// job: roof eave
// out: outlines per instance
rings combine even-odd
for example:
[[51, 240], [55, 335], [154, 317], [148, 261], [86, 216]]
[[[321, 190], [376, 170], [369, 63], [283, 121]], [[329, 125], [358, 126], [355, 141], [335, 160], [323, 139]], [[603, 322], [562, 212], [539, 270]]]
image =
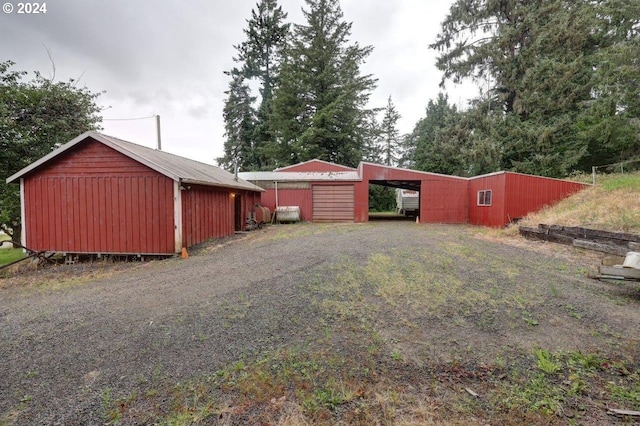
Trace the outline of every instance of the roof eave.
[[219, 187], [238, 190], [244, 190], [258, 192], [264, 192], [265, 190], [249, 182], [248, 181], [246, 186], [240, 185], [232, 185], [221, 183], [215, 183], [202, 181], [191, 179], [180, 179], [180, 182], [187, 184], [199, 185], [206, 186], [215, 187]]

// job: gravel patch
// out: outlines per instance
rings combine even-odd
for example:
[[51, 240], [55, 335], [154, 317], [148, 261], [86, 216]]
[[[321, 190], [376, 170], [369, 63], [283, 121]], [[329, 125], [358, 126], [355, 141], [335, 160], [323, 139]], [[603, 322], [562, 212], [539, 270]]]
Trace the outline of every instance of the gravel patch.
[[[176, 382], [214, 372], [239, 359], [251, 359], [268, 350], [303, 344], [313, 338], [321, 313], [313, 287], [335, 279], [336, 264], [346, 261], [364, 265], [373, 253], [391, 253], [397, 250], [438, 253], [443, 257], [460, 245], [496, 257], [509, 259], [528, 274], [523, 280], [557, 281], [559, 287], [570, 285], [584, 289], [580, 294], [566, 294], [572, 304], [581, 308], [592, 295], [605, 292], [608, 298], [629, 297], [629, 289], [615, 289], [577, 275], [566, 258], [557, 253], [544, 253], [476, 238], [474, 228], [385, 222], [353, 225], [304, 225], [279, 226], [200, 247], [188, 258], [146, 262], [115, 270], [97, 279], [86, 279], [99, 265], [88, 267], [76, 278], [83, 283], [55, 288], [48, 286], [22, 286], [14, 279], [0, 280], [0, 419], [10, 424], [104, 424], [103, 403], [126, 394], [139, 383], [160, 379]], [[613, 308], [599, 299], [582, 313], [615, 329], [617, 333], [636, 333], [640, 322], [636, 304]], [[498, 325], [492, 333], [498, 337], [486, 345], [501, 348], [509, 346], [526, 347], [539, 344], [540, 335], [528, 338]], [[413, 339], [446, 339], [450, 323], [439, 321], [430, 329], [419, 329]], [[490, 280], [492, 273], [474, 263], [452, 265], [474, 279]], [[551, 322], [557, 334], [548, 338], [549, 346], [560, 345], [571, 325]], [[402, 335], [391, 318], [380, 317], [381, 334]], [[487, 336], [462, 323], [464, 337], [479, 344]], [[418, 357], [425, 350], [418, 345], [413, 352]], [[579, 336], [587, 347], [589, 335]], [[415, 315], [411, 321], [427, 321]], [[538, 317], [552, 314], [533, 312]]]

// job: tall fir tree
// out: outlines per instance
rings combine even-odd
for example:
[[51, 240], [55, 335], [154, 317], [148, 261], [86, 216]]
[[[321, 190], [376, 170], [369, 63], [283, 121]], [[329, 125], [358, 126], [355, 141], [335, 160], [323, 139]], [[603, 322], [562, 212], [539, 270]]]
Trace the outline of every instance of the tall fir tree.
[[317, 158], [355, 167], [362, 158], [366, 139], [371, 136], [369, 122], [374, 111], [367, 109], [368, 100], [376, 80], [370, 75], [362, 75], [360, 69], [373, 47], [360, 47], [358, 43], [350, 44], [351, 23], [345, 22], [338, 0], [305, 0], [308, 9], [302, 9], [307, 25], [295, 25], [292, 36], [281, 71], [281, 85], [276, 89], [274, 99], [274, 123], [275, 136], [270, 151], [282, 165]]
[[399, 131], [397, 128], [398, 120], [402, 117], [397, 111], [390, 95], [387, 104], [387, 106], [383, 109], [384, 113], [380, 128], [381, 145], [383, 157], [382, 159], [385, 165], [390, 166], [397, 166], [401, 156], [401, 140]]
[[[241, 77], [245, 86], [242, 90], [247, 92], [243, 96], [236, 90], [237, 96], [226, 98], [225, 111], [241, 110], [247, 119], [246, 99], [251, 99], [251, 107], [258, 97], [252, 96], [246, 81], [257, 80], [259, 87], [259, 103], [252, 119], [245, 122], [242, 135], [246, 140], [242, 143], [232, 137], [238, 136], [238, 132], [227, 133], [227, 140], [225, 144], [225, 155], [220, 163], [225, 167], [229, 166], [229, 152], [236, 152], [241, 159], [241, 169], [246, 170], [259, 170], [267, 168], [271, 163], [269, 159], [269, 152], [265, 147], [273, 138], [271, 130], [272, 102], [274, 88], [278, 86], [280, 65], [290, 26], [286, 21], [287, 15], [278, 4], [277, 0], [260, 0], [251, 13], [251, 18], [247, 20], [247, 28], [243, 30], [247, 39], [235, 47], [239, 55], [234, 60], [239, 67], [228, 73], [232, 78], [229, 91], [239, 88], [237, 79]], [[227, 128], [237, 126], [237, 123], [225, 122]], [[240, 105], [229, 105], [237, 100]], [[228, 116], [234, 121], [234, 113]], [[247, 132], [250, 121], [251, 132]]]
[[256, 113], [253, 107], [255, 97], [251, 96], [250, 89], [245, 80], [243, 73], [236, 68], [231, 71], [225, 73], [232, 78], [229, 84], [229, 89], [225, 92], [226, 96], [223, 112], [223, 117], [225, 124], [225, 131], [224, 156], [216, 159], [219, 166], [227, 170], [233, 171], [237, 166], [239, 170], [252, 170], [257, 162], [257, 152], [255, 140]]
[[443, 151], [441, 146], [436, 145], [436, 135], [440, 130], [453, 123], [452, 116], [457, 113], [455, 105], [449, 105], [447, 94], [439, 93], [436, 100], [429, 100], [425, 111], [426, 115], [417, 122], [412, 132], [405, 140], [405, 155], [410, 158], [411, 167], [420, 170], [438, 173], [443, 173], [450, 170], [445, 164], [449, 160], [454, 160], [451, 156]]

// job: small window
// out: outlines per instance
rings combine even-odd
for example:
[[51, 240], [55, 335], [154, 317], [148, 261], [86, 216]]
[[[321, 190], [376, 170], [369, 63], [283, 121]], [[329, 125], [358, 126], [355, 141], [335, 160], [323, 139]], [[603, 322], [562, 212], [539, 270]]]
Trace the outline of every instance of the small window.
[[482, 191], [478, 191], [478, 197], [477, 204], [480, 206], [491, 206], [492, 204], [492, 190], [480, 190]]

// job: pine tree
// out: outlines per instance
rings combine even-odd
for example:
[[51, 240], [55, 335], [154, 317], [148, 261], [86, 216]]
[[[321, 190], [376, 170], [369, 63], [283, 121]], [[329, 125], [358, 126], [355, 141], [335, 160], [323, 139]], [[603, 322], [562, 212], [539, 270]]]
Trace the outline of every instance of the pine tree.
[[281, 84], [275, 92], [274, 103], [274, 123], [275, 137], [271, 151], [278, 154], [278, 160], [284, 164], [316, 158], [356, 167], [362, 156], [366, 139], [370, 136], [370, 120], [373, 112], [366, 107], [371, 92], [375, 86], [375, 80], [369, 75], [361, 75], [360, 66], [372, 50], [371, 46], [361, 47], [357, 43], [349, 44], [351, 24], [343, 21], [343, 15], [338, 0], [305, 0], [309, 10], [302, 10], [308, 24], [294, 26], [293, 36], [286, 53], [287, 58], [281, 68]]

